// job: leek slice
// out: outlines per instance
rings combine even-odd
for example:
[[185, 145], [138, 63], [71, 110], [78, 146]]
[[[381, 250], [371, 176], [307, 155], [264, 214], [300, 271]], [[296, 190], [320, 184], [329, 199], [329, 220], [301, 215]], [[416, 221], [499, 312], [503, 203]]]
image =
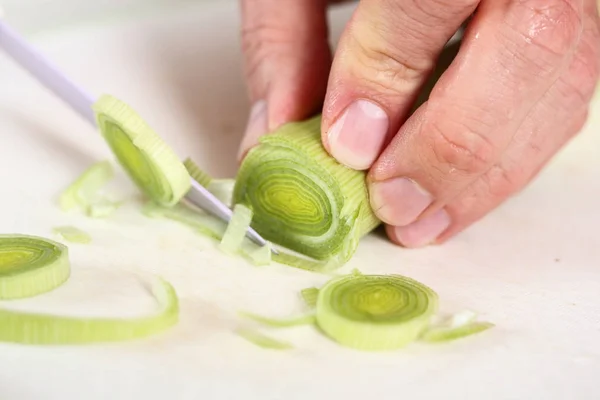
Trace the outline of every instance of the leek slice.
[[91, 242], [91, 236], [87, 233], [78, 228], [71, 226], [59, 226], [54, 228], [53, 227], [53, 232], [61, 238], [70, 242], [86, 244]]
[[191, 187], [191, 178], [185, 167], [175, 154], [132, 108], [118, 99], [108, 95], [103, 95], [93, 106], [101, 133], [122, 166], [137, 186], [151, 199], [158, 204], [165, 206], [172, 206], [179, 202]]
[[254, 214], [252, 227], [267, 240], [319, 261], [332, 261], [327, 267], [338, 267], [350, 259], [355, 252], [360, 239], [380, 224], [370, 207], [364, 172], [352, 170], [340, 164], [326, 152], [322, 145], [320, 131], [320, 116], [305, 121], [286, 124], [273, 133], [262, 137], [259, 144], [249, 151], [241, 166], [236, 179], [233, 196], [233, 204], [245, 204]]
[[290, 343], [272, 338], [259, 332], [255, 330], [247, 329], [238, 329], [237, 334], [248, 341], [260, 347], [268, 349], [283, 350], [292, 349], [293, 347]]
[[307, 288], [302, 290], [300, 293], [306, 305], [310, 308], [315, 308], [317, 304], [317, 301], [319, 293], [319, 289], [314, 287], [310, 288]]
[[208, 184], [207, 189], [210, 192], [218, 199], [226, 205], [226, 206], [231, 208], [233, 204], [233, 198], [232, 200], [234, 185], [235, 187], [235, 180], [231, 179], [212, 179], [210, 183]]
[[[70, 265], [68, 248], [62, 244], [40, 237], [28, 235], [0, 235], [0, 299], [15, 299], [29, 297], [50, 291], [64, 283], [70, 275]], [[7, 329], [8, 325], [0, 321], [0, 330]]]
[[42, 345], [57, 344], [78, 344], [121, 341], [145, 337], [167, 329], [177, 323], [179, 311], [178, 300], [174, 288], [167, 282], [158, 278], [150, 287], [160, 306], [160, 310], [154, 315], [136, 318], [91, 318], [67, 317], [43, 314], [15, 312], [0, 308], [0, 341], [28, 344]]
[[421, 341], [430, 342], [444, 342], [458, 339], [485, 331], [495, 326], [493, 323], [476, 321], [477, 315], [473, 312], [469, 311], [465, 311], [452, 316], [440, 324], [434, 325], [424, 332], [420, 338]]
[[195, 180], [202, 186], [207, 187], [211, 183], [212, 179], [208, 174], [201, 169], [198, 165], [194, 163], [192, 159], [187, 158], [183, 163], [190, 176]]
[[316, 311], [317, 322], [322, 331], [341, 345], [361, 350], [390, 350], [400, 348], [416, 340], [428, 326], [438, 306], [438, 296], [433, 290], [419, 282], [399, 275], [367, 275], [353, 274], [330, 280], [319, 292]]
[[68, 211], [80, 207], [89, 217], [103, 217], [107, 216], [117, 209], [120, 204], [105, 197], [102, 193], [102, 189], [114, 176], [114, 172], [111, 164], [107, 161], [102, 161], [93, 164], [87, 169], [70, 185], [61, 193], [59, 200], [59, 205], [63, 211]]
[[234, 254], [240, 249], [245, 238], [249, 226], [252, 219], [252, 211], [246, 207], [240, 204], [235, 205], [230, 221], [220, 243], [220, 249], [229, 254]]
[[272, 318], [263, 316], [256, 314], [242, 311], [244, 312], [239, 312], [239, 315], [250, 319], [265, 325], [272, 327], [290, 327], [304, 325], [310, 325], [315, 323], [316, 319], [314, 314], [303, 315], [298, 317], [288, 318]]

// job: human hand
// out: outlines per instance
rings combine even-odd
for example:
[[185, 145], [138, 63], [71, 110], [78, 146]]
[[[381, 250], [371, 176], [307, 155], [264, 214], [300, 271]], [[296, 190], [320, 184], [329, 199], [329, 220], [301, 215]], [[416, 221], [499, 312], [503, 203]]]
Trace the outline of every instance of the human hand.
[[[289, 121], [300, 120], [322, 111], [322, 140], [327, 151], [341, 163], [355, 169], [367, 170], [371, 205], [385, 225], [391, 241], [411, 248], [446, 241], [477, 221], [527, 185], [549, 161], [583, 126], [600, 72], [600, 20], [595, 0], [362, 0], [342, 36], [333, 58], [327, 43], [326, 0], [242, 0], [243, 44], [247, 80], [254, 105], [239, 156], [256, 143], [258, 137]], [[414, 102], [432, 71], [445, 43], [471, 15], [457, 56], [432, 89], [428, 100], [411, 115]]]

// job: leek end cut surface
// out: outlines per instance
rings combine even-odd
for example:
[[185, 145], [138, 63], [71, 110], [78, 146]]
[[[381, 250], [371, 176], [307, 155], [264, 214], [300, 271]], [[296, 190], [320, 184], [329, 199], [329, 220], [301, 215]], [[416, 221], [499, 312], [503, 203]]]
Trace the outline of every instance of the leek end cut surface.
[[191, 187], [191, 178], [185, 167], [178, 157], [132, 108], [123, 102], [109, 95], [103, 95], [93, 106], [101, 133], [118, 160], [134, 182], [148, 197], [158, 204], [165, 206], [172, 206], [179, 202]]
[[320, 127], [320, 116], [305, 121], [286, 124], [273, 133], [262, 137], [259, 144], [247, 153], [238, 173], [233, 195], [233, 204], [245, 204], [253, 213], [252, 227], [267, 240], [306, 256], [321, 261], [335, 261], [336, 266], [340, 266], [350, 259], [355, 252], [360, 239], [380, 224], [370, 207], [364, 172], [352, 170], [339, 163], [327, 153], [321, 142]]

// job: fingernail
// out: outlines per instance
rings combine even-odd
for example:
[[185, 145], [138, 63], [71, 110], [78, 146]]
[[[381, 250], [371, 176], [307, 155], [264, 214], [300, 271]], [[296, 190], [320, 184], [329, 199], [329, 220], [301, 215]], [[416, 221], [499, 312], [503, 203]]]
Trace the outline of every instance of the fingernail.
[[389, 123], [387, 115], [383, 109], [371, 102], [364, 100], [357, 100], [351, 104], [330, 128], [327, 135], [327, 139], [332, 156], [339, 162], [353, 169], [360, 170], [368, 169], [377, 158], [383, 146], [387, 134]]
[[393, 231], [396, 241], [406, 247], [422, 247], [432, 243], [450, 226], [451, 220], [449, 214], [443, 209], [442, 209], [430, 215], [407, 226], [399, 227], [395, 227]]
[[260, 137], [267, 132], [267, 106], [266, 102], [261, 100], [255, 103], [252, 108], [249, 116], [246, 128], [238, 153], [238, 160], [241, 160], [249, 149], [257, 144]]
[[371, 207], [382, 221], [390, 225], [399, 226], [405, 226], [415, 221], [419, 216], [433, 201], [433, 197], [415, 182], [406, 178], [393, 178], [385, 181], [371, 183], [370, 189], [370, 197]]

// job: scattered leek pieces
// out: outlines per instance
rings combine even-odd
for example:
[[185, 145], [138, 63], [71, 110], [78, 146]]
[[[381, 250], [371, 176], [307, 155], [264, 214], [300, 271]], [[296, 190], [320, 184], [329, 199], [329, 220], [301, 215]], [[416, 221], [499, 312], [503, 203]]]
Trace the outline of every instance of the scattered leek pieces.
[[241, 316], [271, 327], [288, 327], [304, 325], [310, 325], [315, 323], [315, 315], [313, 314], [303, 315], [298, 317], [288, 318], [274, 318], [266, 317], [256, 314], [243, 311], [238, 313]]
[[341, 345], [356, 349], [373, 351], [399, 349], [416, 340], [428, 326], [438, 307], [438, 296], [432, 289], [412, 279], [398, 275], [370, 275], [352, 274], [331, 280], [319, 290], [316, 310], [317, 324], [324, 333]]
[[237, 334], [248, 341], [260, 347], [270, 349], [281, 350], [285, 350], [293, 348], [293, 347], [290, 343], [278, 340], [270, 337], [259, 332], [255, 330], [245, 328], [243, 329], [238, 329]]
[[150, 201], [142, 208], [142, 213], [148, 217], [152, 218], [156, 218], [160, 217], [170, 219], [186, 225], [199, 232], [216, 240], [221, 240], [227, 227], [225, 222], [201, 210], [194, 209], [182, 202], [172, 207], [165, 207]]
[[[29, 297], [50, 291], [59, 286], [67, 280], [70, 274], [70, 265], [68, 248], [61, 244], [41, 237], [25, 235], [0, 235], [0, 299], [15, 299]], [[9, 325], [0, 320], [0, 331], [6, 330]]]
[[310, 287], [312, 288], [307, 288], [302, 290], [300, 293], [306, 305], [310, 308], [315, 308], [317, 304], [317, 301], [319, 293], [319, 289], [314, 287]]
[[[233, 196], [233, 204], [245, 204], [254, 214], [252, 227], [267, 240], [320, 262], [311, 264], [310, 269], [340, 267], [353, 256], [360, 239], [380, 224], [370, 207], [364, 172], [352, 170], [340, 164], [328, 154], [322, 146], [320, 132], [320, 116], [305, 121], [286, 124], [273, 133], [262, 137], [259, 144], [248, 152], [237, 175]], [[282, 256], [276, 261], [295, 266], [297, 262], [293, 257]]]
[[235, 183], [235, 179], [214, 179], [207, 173], [200, 168], [195, 162], [188, 157], [183, 163], [191, 177], [210, 192], [228, 207], [232, 207], [232, 196]]
[[0, 309], [0, 341], [6, 341], [24, 344], [47, 345], [66, 344], [70, 345], [92, 343], [122, 341], [146, 337], [164, 330], [176, 324], [178, 320], [179, 308], [177, 296], [172, 286], [167, 282], [158, 278], [152, 287], [152, 291], [160, 306], [160, 310], [154, 315], [136, 318], [87, 318], [58, 316], [45, 314], [25, 313]]
[[103, 95], [93, 106], [101, 133], [118, 160], [134, 182], [152, 201], [163, 206], [170, 207], [178, 203], [190, 188], [191, 184], [190, 176], [183, 164], [176, 155], [131, 107], [119, 100], [109, 95]]
[[67, 211], [77, 208], [81, 208], [89, 217], [103, 217], [107, 216], [117, 209], [120, 204], [107, 198], [102, 192], [103, 187], [114, 177], [114, 171], [109, 161], [102, 161], [93, 164], [85, 171], [68, 187], [61, 193], [59, 200], [59, 205], [63, 211]]
[[61, 238], [69, 242], [86, 244], [91, 242], [91, 236], [84, 231], [76, 227], [72, 226], [59, 226], [54, 228], [53, 227], [53, 232]]
[[243, 205], [237, 203], [234, 207], [233, 212], [225, 233], [222, 238], [219, 246], [221, 250], [229, 254], [234, 254], [239, 251], [244, 241], [249, 226], [252, 219], [252, 211]]
[[471, 311], [464, 311], [448, 318], [440, 324], [435, 324], [425, 331], [420, 338], [421, 341], [428, 342], [444, 342], [458, 339], [481, 332], [496, 326], [490, 322], [476, 321], [477, 315]]

